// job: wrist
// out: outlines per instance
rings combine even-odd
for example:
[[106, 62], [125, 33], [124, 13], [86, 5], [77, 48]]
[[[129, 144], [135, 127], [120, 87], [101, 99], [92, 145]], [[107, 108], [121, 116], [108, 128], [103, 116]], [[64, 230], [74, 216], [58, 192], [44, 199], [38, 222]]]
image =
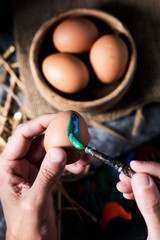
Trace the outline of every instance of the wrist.
[[10, 228], [7, 228], [6, 235], [6, 240], [55, 240], [57, 239], [56, 234], [57, 236], [56, 224], [53, 223], [53, 221], [45, 223], [38, 225], [39, 224], [35, 225], [34, 224], [30, 225], [29, 223], [22, 224], [18, 224], [18, 228], [16, 224]]
[[7, 230], [6, 235], [6, 240], [45, 240], [45, 239], [47, 240], [47, 238], [44, 238], [38, 234], [31, 234], [31, 233], [26, 235], [26, 232], [24, 235], [21, 231], [17, 234], [15, 233], [11, 233], [11, 232]]

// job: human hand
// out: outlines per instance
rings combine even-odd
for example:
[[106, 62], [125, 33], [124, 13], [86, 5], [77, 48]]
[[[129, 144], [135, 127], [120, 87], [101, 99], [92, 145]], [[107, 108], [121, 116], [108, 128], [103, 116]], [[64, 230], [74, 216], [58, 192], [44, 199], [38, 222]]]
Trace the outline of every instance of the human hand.
[[156, 177], [156, 178], [160, 179], [160, 163], [154, 162], [132, 161], [131, 164], [131, 168], [136, 172], [133, 176], [132, 179], [128, 177], [123, 174], [120, 174], [120, 181], [117, 185], [117, 189], [121, 192], [122, 192], [125, 198], [127, 199], [131, 199], [135, 198], [137, 205], [143, 216], [147, 226], [148, 232], [148, 240], [159, 240], [160, 236], [160, 193], [152, 177]]
[[[52, 191], [61, 175], [65, 167], [67, 159], [66, 152], [61, 148], [52, 148], [46, 154], [43, 143], [44, 138], [42, 134], [57, 114], [47, 114], [27, 122], [18, 126], [13, 135], [9, 140], [6, 147], [0, 157], [0, 196], [6, 221], [7, 228], [6, 239], [11, 240], [38, 240], [42, 239], [45, 240], [56, 239], [56, 222], [52, 198]], [[70, 165], [72, 172], [80, 172], [84, 170], [86, 164], [91, 163], [89, 159], [85, 161], [80, 159], [79, 165], [75, 163]]]

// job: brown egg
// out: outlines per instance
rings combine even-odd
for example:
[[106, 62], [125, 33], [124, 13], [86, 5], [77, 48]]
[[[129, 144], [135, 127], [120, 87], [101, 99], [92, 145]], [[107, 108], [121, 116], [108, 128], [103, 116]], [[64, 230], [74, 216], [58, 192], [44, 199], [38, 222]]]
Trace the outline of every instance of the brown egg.
[[98, 37], [99, 33], [97, 26], [91, 21], [90, 20], [83, 17], [75, 17], [73, 18], [69, 18], [61, 22], [56, 28], [53, 33], [53, 42], [57, 50], [61, 52], [76, 53], [83, 53], [89, 51], [91, 47], [94, 42]]
[[52, 86], [61, 91], [65, 93], [70, 93], [68, 94], [76, 93], [84, 89], [87, 85], [89, 81], [89, 72], [85, 64], [78, 58], [77, 57], [70, 54], [59, 53], [55, 53], [50, 55], [45, 58], [42, 64], [42, 70], [44, 75], [46, 79]]
[[[63, 111], [65, 112], [60, 112], [56, 117], [49, 125], [47, 129], [45, 134], [44, 141], [45, 150], [48, 151], [50, 148], [55, 147], [61, 147], [66, 151], [67, 155], [67, 163], [69, 164], [75, 162], [80, 159], [83, 154], [84, 156], [84, 151], [80, 150], [77, 150], [72, 144], [68, 136], [67, 130], [70, 119], [70, 116], [73, 111]], [[79, 130], [77, 139], [85, 145], [87, 146], [90, 139], [87, 126], [84, 119], [83, 118], [79, 113], [75, 112], [78, 117], [79, 121]]]
[[118, 80], [122, 77], [126, 70], [129, 56], [128, 48], [126, 44], [121, 37], [118, 36], [113, 34], [108, 34], [99, 38], [93, 45], [90, 51], [90, 61], [93, 69], [97, 77], [101, 82], [106, 83], [110, 83], [114, 82]]

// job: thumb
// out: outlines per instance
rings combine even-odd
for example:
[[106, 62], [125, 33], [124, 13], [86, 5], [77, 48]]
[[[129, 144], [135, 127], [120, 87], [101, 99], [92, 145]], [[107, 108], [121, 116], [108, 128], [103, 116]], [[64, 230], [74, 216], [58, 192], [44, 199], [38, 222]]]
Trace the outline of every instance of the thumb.
[[67, 157], [66, 152], [61, 148], [52, 148], [50, 149], [49, 149], [45, 156], [38, 174], [36, 179], [31, 189], [32, 195], [34, 199], [35, 199], [37, 195], [40, 201], [43, 201], [50, 194], [60, 177], [63, 172], [66, 163]]
[[152, 178], [149, 175], [140, 173], [136, 173], [132, 178], [132, 187], [133, 191], [138, 207], [142, 214], [147, 225], [148, 230], [148, 234], [150, 237], [150, 239], [159, 239], [160, 229], [160, 194], [158, 189]]

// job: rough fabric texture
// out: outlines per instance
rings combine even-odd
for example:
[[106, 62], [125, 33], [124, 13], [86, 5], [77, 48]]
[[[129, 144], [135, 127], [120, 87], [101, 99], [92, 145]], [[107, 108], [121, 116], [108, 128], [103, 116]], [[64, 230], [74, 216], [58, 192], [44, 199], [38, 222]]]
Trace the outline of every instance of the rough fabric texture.
[[128, 29], [131, 33], [135, 41], [138, 55], [138, 60], [136, 72], [131, 87], [127, 93], [119, 103], [111, 109], [103, 113], [92, 115], [88, 114], [84, 116], [87, 120], [92, 119], [102, 122], [116, 119], [129, 114], [134, 110], [151, 102], [156, 102], [160, 101], [160, 50], [160, 36], [159, 32], [160, 26], [160, 19], [159, 15], [160, 9], [160, 0], [154, 0], [153, 1], [147, 0], [96, 0], [78, 0], [74, 1], [68, 0], [65, 1], [61, 0], [58, 1], [54, 0], [25, 0], [21, 1], [17, 0], [13, 0], [13, 15], [15, 39], [18, 60], [20, 65], [20, 70], [21, 78], [25, 84], [24, 99], [24, 105], [27, 113], [31, 118], [49, 112], [54, 112], [58, 111], [48, 104], [39, 93], [34, 83], [29, 64], [29, 51], [32, 40], [37, 30], [45, 21], [62, 12], [76, 8], [92, 8], [105, 11], [117, 17]]

